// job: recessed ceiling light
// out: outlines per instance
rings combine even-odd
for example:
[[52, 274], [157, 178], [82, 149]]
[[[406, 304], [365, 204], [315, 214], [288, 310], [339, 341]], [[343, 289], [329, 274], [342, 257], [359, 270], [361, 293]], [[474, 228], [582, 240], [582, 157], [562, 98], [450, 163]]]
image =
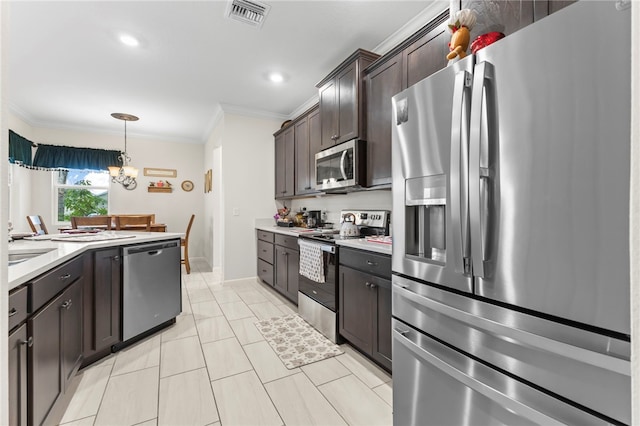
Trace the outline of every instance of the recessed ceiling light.
[[124, 44], [128, 46], [135, 47], [139, 46], [140, 43], [139, 40], [132, 36], [127, 34], [124, 34], [120, 35], [119, 40]]
[[280, 83], [284, 81], [284, 77], [283, 75], [279, 73], [274, 72], [269, 74], [269, 80], [274, 83]]

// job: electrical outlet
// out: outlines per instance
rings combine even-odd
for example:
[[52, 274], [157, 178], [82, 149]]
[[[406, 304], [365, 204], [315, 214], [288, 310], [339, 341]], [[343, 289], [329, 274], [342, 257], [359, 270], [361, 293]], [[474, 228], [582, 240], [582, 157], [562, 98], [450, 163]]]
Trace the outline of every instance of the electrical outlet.
[[232, 213], [233, 216], [238, 216], [240, 215], [239, 210], [239, 208], [233, 208]]

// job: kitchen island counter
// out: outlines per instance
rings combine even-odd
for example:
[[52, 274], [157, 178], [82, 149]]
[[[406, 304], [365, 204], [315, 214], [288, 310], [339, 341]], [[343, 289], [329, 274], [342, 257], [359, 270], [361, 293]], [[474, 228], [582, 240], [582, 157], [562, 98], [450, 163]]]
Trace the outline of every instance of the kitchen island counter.
[[[161, 241], [181, 238], [184, 234], [178, 233], [137, 232], [122, 231], [107, 231], [115, 238], [87, 242], [83, 241], [78, 242], [47, 240], [19, 240], [8, 243], [8, 255], [38, 253], [42, 254], [8, 267], [8, 275], [7, 288], [1, 291], [9, 291], [67, 261], [89, 250], [109, 247], [122, 246], [157, 241]], [[103, 235], [101, 234], [88, 234], [92, 235]]]

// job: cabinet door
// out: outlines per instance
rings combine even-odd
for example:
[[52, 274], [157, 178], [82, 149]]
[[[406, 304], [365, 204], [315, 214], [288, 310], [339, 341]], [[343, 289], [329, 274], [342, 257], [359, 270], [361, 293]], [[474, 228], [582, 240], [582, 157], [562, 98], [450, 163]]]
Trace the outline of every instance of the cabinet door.
[[299, 252], [288, 248], [275, 245], [275, 288], [282, 294], [297, 304], [297, 295], [299, 283], [298, 275], [299, 273]]
[[376, 312], [372, 350], [372, 357], [384, 366], [390, 370], [392, 369], [392, 338], [391, 325], [392, 311], [391, 282], [379, 278], [370, 286], [375, 293], [376, 303]]
[[321, 123], [321, 151], [335, 145], [338, 134], [338, 129], [337, 125], [338, 121], [338, 114], [337, 91], [336, 82], [334, 78], [323, 85], [319, 90], [320, 119]]
[[357, 61], [350, 65], [336, 77], [337, 90], [338, 130], [336, 144], [341, 143], [352, 139], [358, 137], [358, 118], [359, 95], [358, 88], [358, 70]]
[[279, 198], [283, 196], [286, 192], [285, 173], [285, 155], [284, 153], [286, 148], [285, 146], [284, 133], [279, 133], [275, 138], [275, 156], [275, 198]]
[[28, 320], [28, 331], [33, 340], [33, 344], [28, 362], [29, 369], [28, 382], [28, 401], [29, 423], [36, 425], [42, 424], [51, 409], [63, 391], [61, 368], [62, 364], [61, 359], [62, 350], [61, 321], [64, 298], [65, 294], [63, 293], [49, 303], [42, 309]]
[[274, 261], [275, 271], [274, 287], [282, 294], [286, 294], [287, 290], [288, 271], [287, 264], [287, 258], [288, 256], [287, 249], [281, 246], [274, 246], [275, 257]]
[[75, 375], [83, 359], [83, 292], [82, 294], [84, 278], [80, 278], [59, 296], [62, 298], [61, 311], [61, 334], [62, 356], [61, 360], [62, 368], [63, 390], [65, 393], [68, 385]]
[[322, 145], [321, 132], [321, 127], [320, 112], [318, 108], [309, 114], [308, 119], [309, 132], [310, 158], [309, 156], [311, 175], [312, 183], [316, 182], [315, 181], [315, 154], [319, 152], [323, 149]]
[[356, 346], [363, 351], [370, 354], [372, 349], [373, 328], [374, 324], [373, 306], [369, 280], [370, 275], [344, 266], [340, 264], [339, 297], [339, 333]]
[[295, 158], [296, 156], [295, 167], [296, 182], [295, 191], [296, 195], [309, 193], [313, 191], [310, 163], [309, 159], [311, 155], [310, 150], [309, 129], [308, 116], [295, 123], [295, 132], [294, 133], [295, 139]]
[[414, 84], [446, 66], [448, 62], [446, 56], [449, 52], [448, 44], [450, 40], [451, 35], [448, 30], [447, 22], [445, 22], [426, 34], [406, 48], [403, 52], [406, 72], [403, 83], [403, 89], [413, 85]]
[[367, 100], [367, 184], [371, 186], [391, 183], [391, 151], [392, 107], [391, 98], [402, 90], [402, 53], [395, 56], [366, 76]]
[[84, 297], [85, 301], [84, 318], [85, 329], [84, 338], [84, 353], [85, 359], [97, 352], [104, 350], [121, 341], [120, 331], [121, 319], [121, 260], [119, 247], [113, 249], [94, 251], [93, 256], [93, 273], [89, 275], [93, 279], [86, 279]]
[[24, 324], [9, 335], [8, 344], [8, 363], [9, 369], [8, 373], [9, 415], [9, 425], [22, 426], [27, 425], [27, 325]]
[[288, 197], [294, 195], [295, 191], [295, 176], [294, 172], [295, 168], [295, 130], [292, 125], [289, 129], [284, 132], [284, 169], [285, 173], [284, 178], [284, 196]]

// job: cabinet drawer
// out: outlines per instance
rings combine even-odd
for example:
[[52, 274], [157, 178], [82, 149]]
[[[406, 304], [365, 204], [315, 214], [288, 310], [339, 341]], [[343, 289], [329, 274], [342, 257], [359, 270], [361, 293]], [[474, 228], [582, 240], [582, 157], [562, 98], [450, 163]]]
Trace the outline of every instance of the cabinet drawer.
[[84, 263], [84, 256], [80, 256], [63, 264], [49, 272], [32, 281], [29, 287], [29, 313], [33, 313], [49, 301], [58, 293], [73, 282], [82, 276]]
[[9, 296], [8, 313], [9, 317], [8, 326], [8, 330], [10, 330], [26, 319], [27, 315], [27, 293], [28, 295], [27, 287], [23, 287], [10, 293]]
[[289, 236], [280, 234], [276, 234], [275, 237], [275, 244], [289, 248], [296, 251], [299, 251], [298, 242], [297, 243], [298, 238], [296, 237]]
[[391, 279], [391, 257], [387, 255], [373, 253], [367, 251], [340, 247], [340, 264], [351, 267], [355, 269], [371, 273], [387, 279]]
[[260, 240], [268, 242], [273, 243], [274, 239], [274, 234], [271, 232], [264, 231], [260, 230], [257, 230], [257, 238]]
[[273, 256], [274, 251], [273, 244], [258, 239], [257, 244], [257, 250], [258, 258], [262, 259], [270, 264], [273, 264]]
[[268, 284], [273, 285], [273, 265], [268, 263], [261, 259], [258, 259], [258, 277], [263, 281]]

